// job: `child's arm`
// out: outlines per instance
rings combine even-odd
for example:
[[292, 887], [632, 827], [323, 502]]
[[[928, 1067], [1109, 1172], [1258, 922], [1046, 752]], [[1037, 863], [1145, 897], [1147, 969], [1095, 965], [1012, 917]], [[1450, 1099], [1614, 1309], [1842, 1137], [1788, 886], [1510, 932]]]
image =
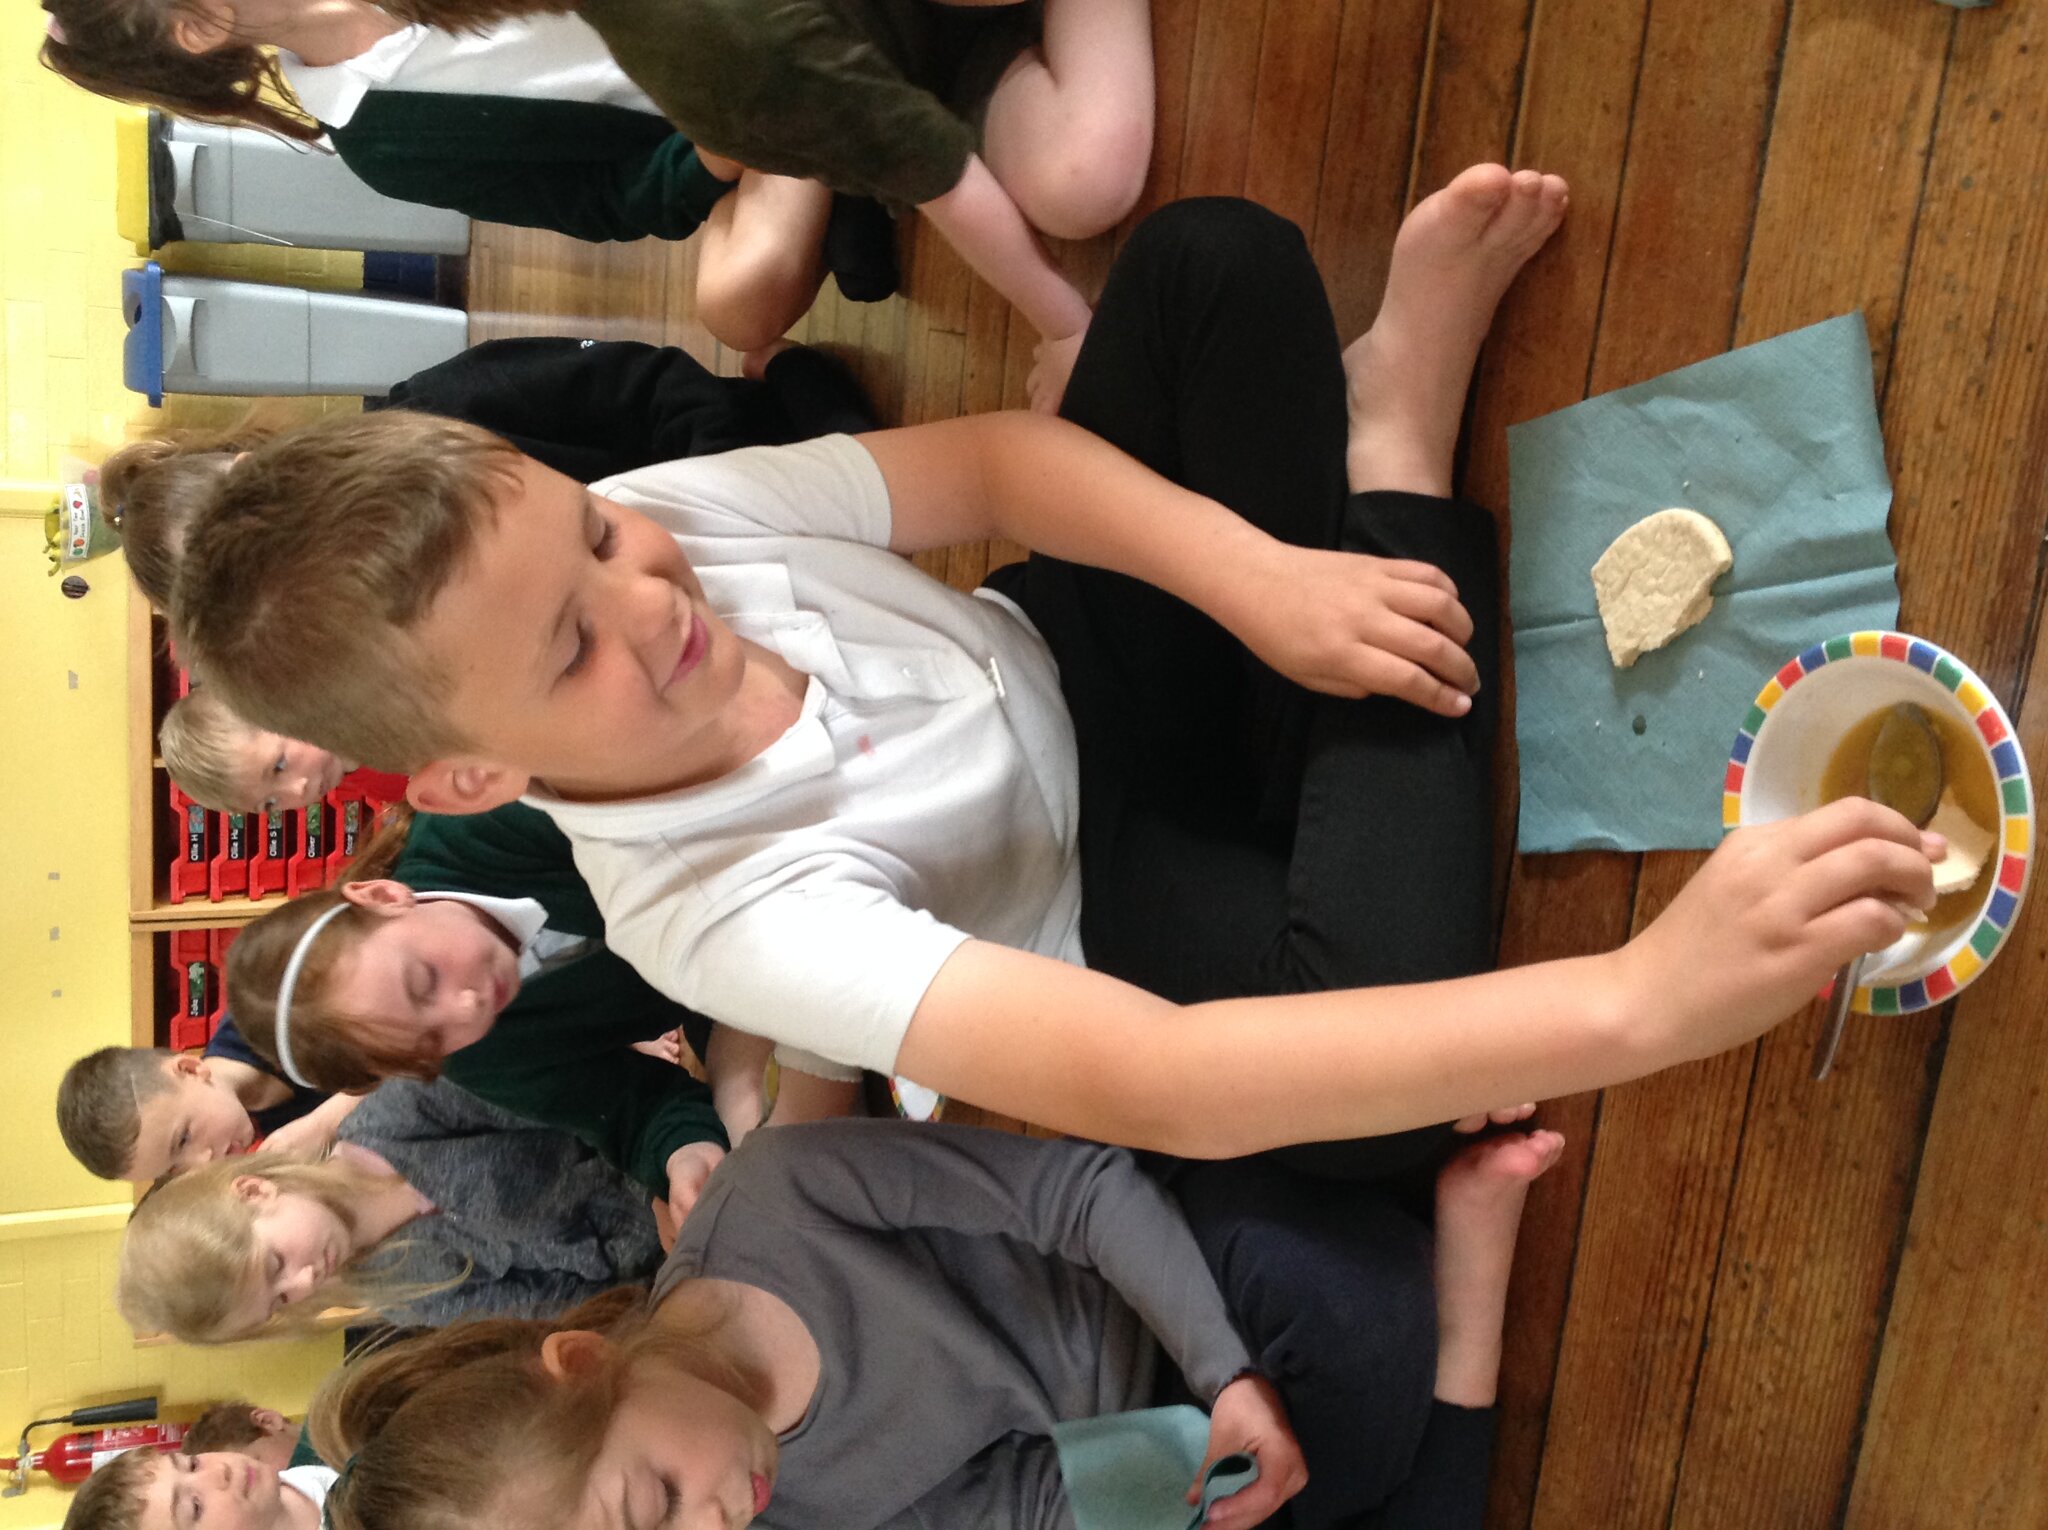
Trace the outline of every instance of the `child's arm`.
[[1340, 695], [1390, 694], [1453, 717], [1465, 711], [1478, 674], [1463, 646], [1472, 629], [1448, 577], [1432, 566], [1294, 546], [1275, 540], [1220, 503], [1177, 486], [1077, 425], [1013, 412], [874, 433], [860, 438], [882, 471], [891, 501], [891, 549], [907, 553], [969, 540], [1003, 536], [1053, 556], [1130, 575], [1176, 595], [1214, 618], [1273, 668], [1307, 687]]
[[953, 1097], [1072, 1134], [1195, 1157], [1233, 1157], [1285, 1144], [1378, 1135], [1487, 1110], [1500, 1101], [1551, 1098], [1625, 1081], [1752, 1040], [1808, 1000], [1849, 956], [1889, 945], [1905, 928], [1902, 906], [1929, 907], [1939, 836], [1923, 836], [1901, 817], [1864, 799], [1846, 799], [1794, 820], [1732, 834], [1654, 924], [1618, 951], [1448, 981], [1177, 1006], [1106, 975], [975, 940], [960, 946], [927, 989], [897, 1056], [897, 1070]]
[[308, 1156], [322, 1156], [332, 1149], [340, 1126], [361, 1103], [365, 1096], [335, 1093], [304, 1116], [281, 1127], [264, 1140], [265, 1149], [288, 1151]]
[[918, 207], [975, 272], [1018, 309], [1053, 350], [1044, 379], [1035, 379], [1032, 395], [1033, 406], [1048, 414], [1057, 408], [1072, 361], [1092, 313], [1087, 302], [1058, 269], [1012, 199], [978, 155], [970, 157], [958, 183], [941, 196]]
[[210, 1073], [225, 1082], [240, 1102], [251, 1114], [277, 1106], [293, 1096], [292, 1085], [274, 1073], [233, 1056], [209, 1053], [203, 1058]]

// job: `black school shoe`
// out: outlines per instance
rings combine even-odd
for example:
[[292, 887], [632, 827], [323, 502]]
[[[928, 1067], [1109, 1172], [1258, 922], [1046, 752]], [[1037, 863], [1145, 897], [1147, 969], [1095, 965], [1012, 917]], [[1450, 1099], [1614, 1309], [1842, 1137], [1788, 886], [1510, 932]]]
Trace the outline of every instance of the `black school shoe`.
[[875, 199], [835, 193], [824, 241], [825, 260], [843, 295], [850, 301], [866, 303], [883, 301], [899, 290], [899, 271], [896, 255], [894, 219]]

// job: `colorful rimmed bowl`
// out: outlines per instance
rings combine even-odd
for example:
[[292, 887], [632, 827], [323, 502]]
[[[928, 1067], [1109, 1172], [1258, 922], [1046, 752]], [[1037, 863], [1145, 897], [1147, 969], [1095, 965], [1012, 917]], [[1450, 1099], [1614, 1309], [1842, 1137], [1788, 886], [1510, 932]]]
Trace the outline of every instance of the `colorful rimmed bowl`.
[[2005, 712], [1987, 688], [1961, 661], [1924, 639], [1888, 632], [1860, 632], [1830, 639], [1791, 659], [1761, 690], [1736, 736], [1724, 783], [1723, 829], [1782, 820], [1821, 806], [1822, 775], [1846, 732], [1874, 712], [1907, 701], [1962, 724], [1983, 752], [1996, 782], [2002, 816], [1993, 861], [1975, 886], [1981, 901], [1968, 922], [1939, 933], [1910, 930], [1892, 946], [1870, 956], [1852, 1006], [1859, 1012], [1883, 1015], [1910, 1013], [1938, 1004], [1974, 979], [2006, 939], [2027, 888], [2034, 828], [2034, 802], [2025, 760]]

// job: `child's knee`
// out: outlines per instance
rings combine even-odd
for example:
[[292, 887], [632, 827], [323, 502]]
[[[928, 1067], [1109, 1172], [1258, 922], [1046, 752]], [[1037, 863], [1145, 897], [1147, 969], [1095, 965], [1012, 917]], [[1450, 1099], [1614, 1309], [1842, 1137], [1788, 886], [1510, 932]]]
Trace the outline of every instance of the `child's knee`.
[[1151, 125], [1149, 119], [1113, 112], [1072, 128], [1057, 146], [1042, 153], [1024, 173], [1025, 185], [1012, 190], [1036, 228], [1056, 238], [1077, 239], [1091, 238], [1114, 227], [1136, 205], [1150, 167]]
[[700, 266], [696, 288], [697, 318], [722, 343], [736, 350], [754, 350], [780, 337], [802, 317], [816, 297], [823, 271], [815, 253], [760, 247]]
[[1294, 222], [1256, 203], [1239, 197], [1212, 196], [1181, 199], [1152, 212], [1134, 231], [1126, 253], [1161, 253], [1192, 248], [1201, 250], [1212, 262], [1269, 277], [1280, 263], [1309, 259], [1305, 237]]

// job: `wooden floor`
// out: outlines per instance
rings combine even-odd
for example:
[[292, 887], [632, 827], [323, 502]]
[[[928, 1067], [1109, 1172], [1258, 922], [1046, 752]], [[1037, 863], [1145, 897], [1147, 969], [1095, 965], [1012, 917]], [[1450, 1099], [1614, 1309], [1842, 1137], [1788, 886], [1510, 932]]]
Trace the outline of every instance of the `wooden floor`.
[[[1347, 335], [1369, 320], [1402, 209], [1467, 163], [1494, 158], [1564, 173], [1573, 187], [1568, 225], [1512, 292], [1484, 358], [1471, 412], [1464, 491], [1505, 512], [1507, 424], [1856, 307], [1868, 316], [1890, 465], [1905, 625], [1966, 657], [2007, 705], [2034, 760], [2048, 759], [2048, 648], [2038, 638], [2048, 498], [2048, 12], [2038, 0], [1964, 11], [1922, 0], [1155, 0], [1161, 120], [1146, 207], [1195, 193], [1245, 193], [1307, 228]], [[2048, 1526], [2048, 898], [2036, 896], [2000, 962], [1940, 1013], [1857, 1026], [1835, 1077], [1818, 1087], [1804, 1077], [1817, 1021], [1809, 1012], [1747, 1050], [1544, 1110], [1572, 1147], [1532, 1201], [1512, 1311], [1491, 1524], [1502, 1527]], [[866, 308], [823, 300], [802, 334], [854, 360], [886, 420], [907, 422], [1020, 403], [1031, 336], [944, 250], [918, 235], [908, 243], [909, 297]], [[715, 356], [689, 316], [689, 247], [598, 248], [484, 228], [471, 269], [479, 334], [548, 332], [667, 339]], [[1666, 853], [1502, 858], [1502, 961], [1517, 964], [1607, 947], [1656, 914], [1698, 859]], [[1100, 283], [1114, 239], [1061, 252], [1084, 286]], [[973, 547], [929, 560], [940, 575], [971, 585], [990, 555]], [[1513, 823], [1511, 761], [1501, 821]]]

